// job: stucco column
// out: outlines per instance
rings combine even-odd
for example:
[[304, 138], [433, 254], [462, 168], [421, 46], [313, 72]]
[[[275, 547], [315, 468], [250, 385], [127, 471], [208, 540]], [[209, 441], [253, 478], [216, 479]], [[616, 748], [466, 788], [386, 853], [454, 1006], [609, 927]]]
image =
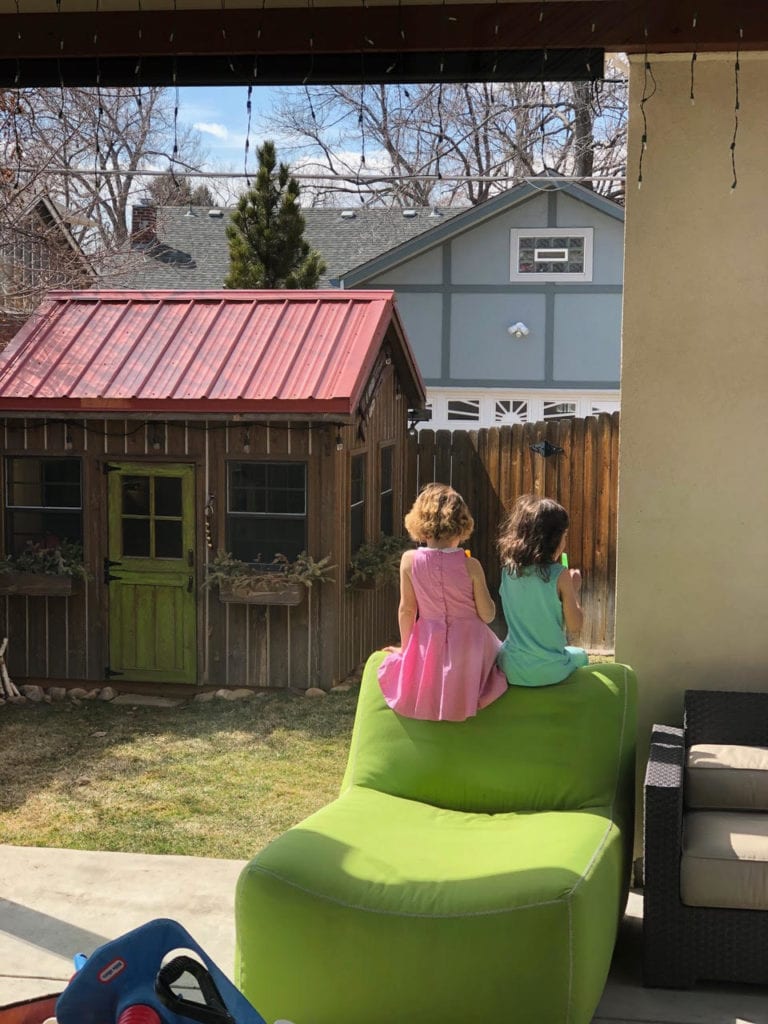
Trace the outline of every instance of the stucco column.
[[649, 56], [658, 88], [645, 105], [647, 138], [641, 190], [637, 186], [643, 120], [640, 99], [653, 88], [641, 57], [632, 60], [625, 252], [616, 634], [616, 658], [636, 668], [640, 689], [640, 749], [645, 755], [649, 726], [655, 721], [678, 723], [685, 688], [768, 689], [768, 128], [768, 54], [741, 55], [739, 122], [735, 153], [738, 184], [732, 191], [731, 145], [734, 129], [735, 80], [734, 54], [700, 55], [695, 66], [695, 105], [690, 104], [690, 55]]

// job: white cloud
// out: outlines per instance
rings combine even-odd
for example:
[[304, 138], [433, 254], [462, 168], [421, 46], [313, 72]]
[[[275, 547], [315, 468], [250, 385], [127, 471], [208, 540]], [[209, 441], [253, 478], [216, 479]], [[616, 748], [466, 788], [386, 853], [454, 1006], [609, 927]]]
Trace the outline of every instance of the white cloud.
[[226, 126], [215, 122], [196, 122], [192, 125], [196, 130], [204, 134], [209, 134], [221, 140], [227, 140], [229, 137], [229, 132]]

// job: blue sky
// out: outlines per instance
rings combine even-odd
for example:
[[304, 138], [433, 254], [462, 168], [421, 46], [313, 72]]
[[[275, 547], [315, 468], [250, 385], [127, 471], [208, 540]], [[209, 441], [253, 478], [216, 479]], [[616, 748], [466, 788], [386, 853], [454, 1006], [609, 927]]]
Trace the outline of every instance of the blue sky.
[[[247, 127], [247, 85], [216, 87], [187, 87], [179, 89], [179, 121], [192, 126], [200, 132], [203, 145], [209, 154], [209, 170], [218, 169], [224, 166], [237, 171], [243, 171], [245, 142]], [[252, 114], [249, 155], [249, 171], [254, 166], [256, 146], [260, 144], [264, 136], [263, 114], [269, 110], [281, 90], [264, 86], [254, 87], [252, 95]]]
[[[232, 205], [246, 186], [244, 170], [246, 136], [248, 125], [247, 103], [248, 90], [246, 85], [217, 87], [185, 87], [179, 89], [179, 124], [196, 128], [207, 157], [201, 169], [214, 172], [234, 172], [238, 177], [225, 176], [205, 179], [219, 205]], [[298, 94], [302, 102], [307, 102], [302, 86], [280, 87], [260, 86], [253, 89], [247, 172], [252, 176], [257, 168], [257, 148], [267, 137], [275, 142], [279, 161], [288, 163], [299, 178], [312, 166], [313, 149], [306, 139], [301, 140], [285, 134], [267, 125], [266, 120], [273, 106], [288, 94]], [[349, 152], [344, 146], [337, 146], [337, 157], [355, 172], [358, 168], [361, 150], [353, 138]], [[385, 155], [370, 147], [366, 152], [367, 167], [372, 169], [381, 160], [388, 161]]]

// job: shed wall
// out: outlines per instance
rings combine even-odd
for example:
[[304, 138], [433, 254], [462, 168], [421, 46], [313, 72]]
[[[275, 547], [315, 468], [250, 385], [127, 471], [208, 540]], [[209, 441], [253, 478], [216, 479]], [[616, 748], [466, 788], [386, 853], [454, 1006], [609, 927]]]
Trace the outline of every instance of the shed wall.
[[[8, 418], [2, 422], [5, 455], [81, 457], [83, 482], [84, 554], [90, 577], [69, 597], [0, 596], [0, 628], [9, 638], [8, 666], [13, 679], [103, 682], [108, 662], [109, 584], [104, 581], [103, 561], [108, 553], [106, 464], [110, 462], [185, 463], [195, 467], [195, 565], [189, 569], [197, 597], [197, 683], [228, 687], [328, 687], [351, 672], [373, 650], [397, 634], [397, 586], [390, 584], [377, 591], [351, 591], [345, 586], [350, 557], [350, 462], [354, 454], [366, 455], [366, 539], [375, 539], [379, 531], [380, 448], [394, 443], [394, 532], [402, 528], [407, 401], [398, 386], [392, 364], [385, 364], [372, 405], [365, 420], [341, 427], [332, 424], [171, 421], [161, 429], [159, 449], [153, 421], [88, 419], [63, 421]], [[203, 588], [206, 562], [226, 544], [226, 477], [228, 460], [301, 460], [307, 463], [307, 550], [318, 559], [329, 553], [336, 566], [335, 582], [314, 586], [296, 607], [223, 604], [216, 589]], [[206, 532], [205, 508], [212, 498], [215, 510]], [[3, 513], [6, 501], [5, 460], [1, 460]], [[337, 451], [337, 433], [343, 446]]]

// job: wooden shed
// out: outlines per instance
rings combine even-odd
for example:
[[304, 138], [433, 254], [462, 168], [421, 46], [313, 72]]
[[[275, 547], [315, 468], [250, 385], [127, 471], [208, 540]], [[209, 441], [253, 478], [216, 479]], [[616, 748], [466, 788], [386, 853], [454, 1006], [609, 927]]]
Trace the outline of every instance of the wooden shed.
[[[81, 543], [89, 578], [75, 582], [71, 595], [56, 590], [57, 577], [32, 580], [30, 587], [0, 585], [3, 635], [8, 635], [10, 673], [17, 679], [216, 684], [220, 686], [329, 687], [396, 633], [397, 587], [358, 591], [347, 586], [350, 559], [357, 547], [383, 534], [401, 534], [409, 410], [424, 405], [424, 387], [402, 328], [392, 291], [198, 291], [194, 292], [54, 291], [0, 357], [0, 416], [3, 424], [2, 509], [5, 554], [17, 554], [30, 544]], [[335, 563], [334, 582], [314, 585], [295, 606], [222, 601], [217, 590], [204, 586], [209, 564], [220, 549], [246, 561], [269, 561], [279, 552], [292, 559], [302, 550]]]

